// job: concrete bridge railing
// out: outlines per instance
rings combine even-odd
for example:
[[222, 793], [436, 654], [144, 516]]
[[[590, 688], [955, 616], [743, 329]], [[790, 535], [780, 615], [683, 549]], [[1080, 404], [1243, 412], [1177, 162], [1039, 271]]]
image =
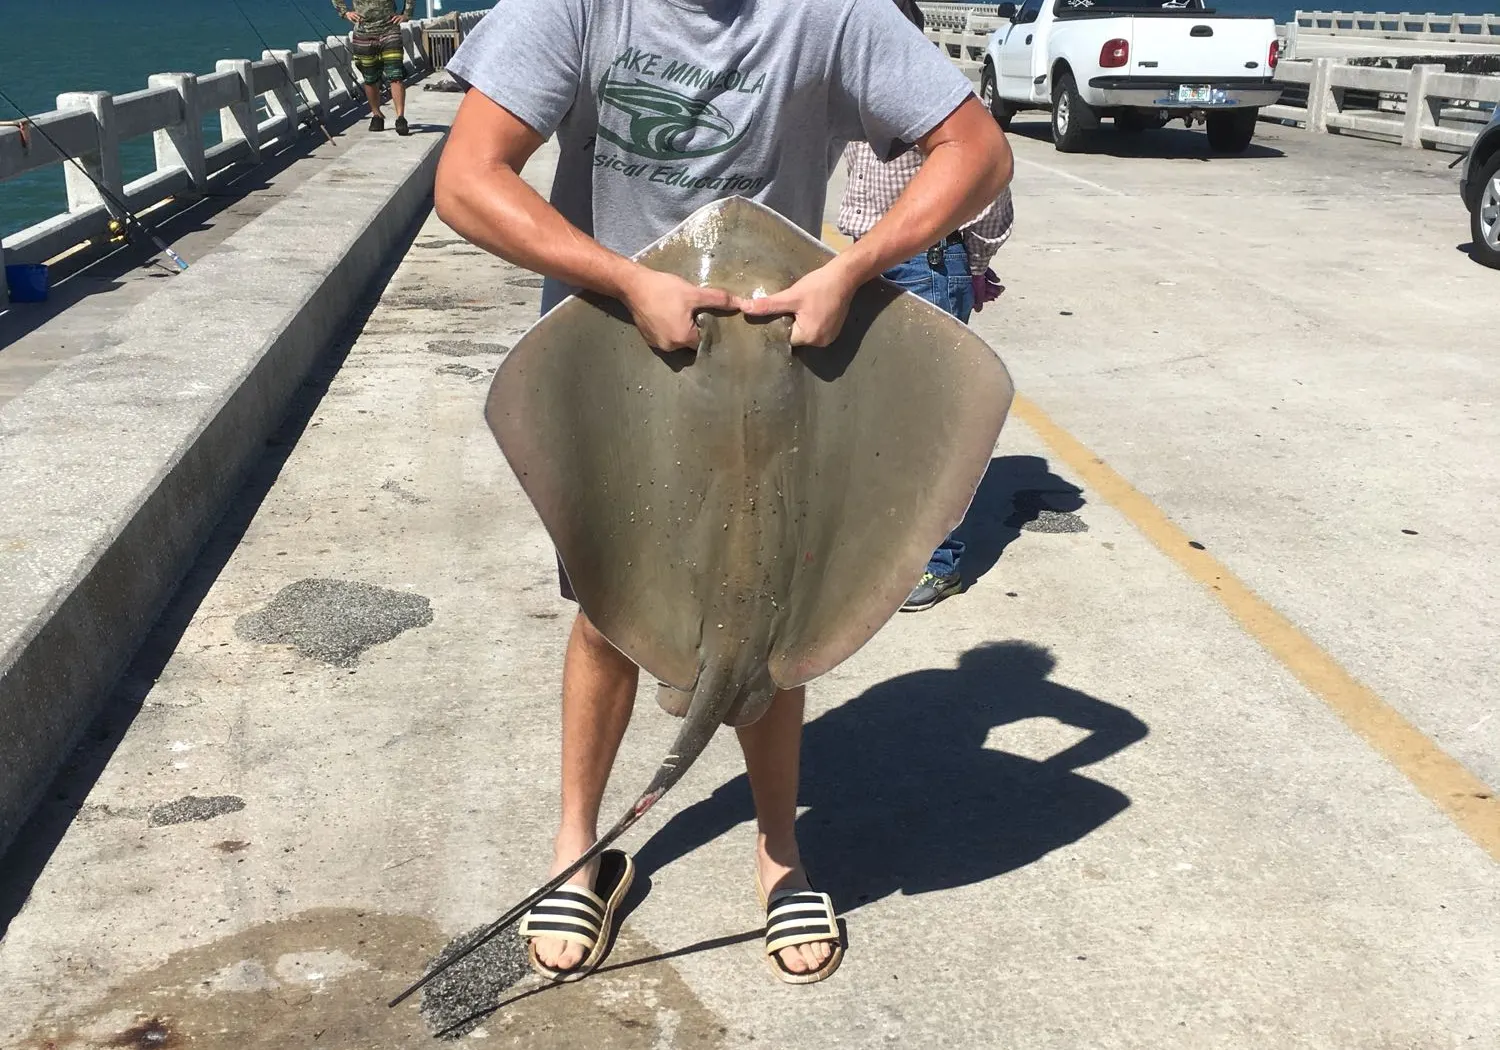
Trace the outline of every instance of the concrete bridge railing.
[[[1310, 61], [1283, 61], [1277, 67], [1277, 80], [1306, 87], [1306, 106], [1279, 104], [1264, 108], [1262, 117], [1296, 123], [1313, 132], [1347, 131], [1392, 138], [1409, 148], [1451, 147], [1468, 148], [1489, 116], [1484, 107], [1500, 104], [1500, 77], [1446, 73], [1442, 65], [1418, 64], [1407, 70], [1349, 65], [1334, 59], [1322, 58]], [[1389, 99], [1388, 108], [1350, 105], [1356, 96], [1372, 97]]]
[[1468, 45], [1477, 53], [1500, 53], [1500, 14], [1398, 14], [1299, 10], [1291, 21], [1279, 29], [1284, 40], [1283, 55], [1291, 59], [1299, 59], [1299, 44], [1334, 38], [1369, 42], [1373, 47], [1379, 41], [1456, 44]]
[[1500, 14], [1371, 13], [1331, 11], [1309, 11], [1297, 10], [1288, 28], [1302, 34], [1351, 36], [1371, 39], [1468, 42], [1485, 41], [1491, 44], [1500, 44]]
[[[55, 150], [36, 129], [44, 131], [135, 213], [142, 216], [194, 200], [218, 184], [229, 170], [255, 163], [293, 140], [309, 114], [326, 122], [365, 104], [348, 37], [330, 36], [324, 41], [299, 43], [296, 50], [266, 51], [259, 60], [220, 60], [212, 74], [164, 73], [150, 76], [146, 89], [118, 95], [101, 92], [70, 92], [58, 96], [57, 109], [33, 115], [35, 126], [27, 136], [17, 127], [0, 127], [0, 182], [40, 168], [61, 166], [65, 184], [67, 209], [0, 241], [0, 263], [45, 263], [109, 238], [111, 221], [120, 219], [95, 185]], [[402, 25], [405, 64], [412, 73], [431, 68], [429, 35], [447, 30], [460, 37], [478, 20], [479, 12]], [[155, 170], [127, 183], [122, 177], [121, 144], [148, 135], [154, 137]], [[221, 143], [206, 147], [202, 124], [216, 116]], [[6, 282], [0, 278], [0, 308], [7, 303]]]

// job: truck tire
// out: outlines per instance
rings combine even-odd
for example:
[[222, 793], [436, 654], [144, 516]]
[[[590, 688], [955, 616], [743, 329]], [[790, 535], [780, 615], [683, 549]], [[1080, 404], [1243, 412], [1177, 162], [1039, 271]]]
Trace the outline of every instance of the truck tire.
[[1013, 118], [1016, 112], [1008, 103], [999, 97], [993, 67], [986, 62], [981, 77], [980, 97], [1002, 130], [1010, 130]]
[[1098, 116], [1080, 96], [1072, 73], [1065, 71], [1059, 75], [1054, 87], [1052, 114], [1052, 132], [1055, 148], [1060, 152], [1076, 152], [1080, 151], [1088, 135], [1098, 124]]
[[1253, 139], [1258, 119], [1258, 108], [1249, 108], [1210, 113], [1206, 119], [1206, 130], [1210, 147], [1213, 152], [1224, 154], [1239, 154], [1245, 151]]
[[1500, 269], [1500, 152], [1496, 152], [1480, 169], [1471, 184], [1478, 185], [1478, 192], [1471, 214], [1471, 256], [1475, 261], [1492, 268]]

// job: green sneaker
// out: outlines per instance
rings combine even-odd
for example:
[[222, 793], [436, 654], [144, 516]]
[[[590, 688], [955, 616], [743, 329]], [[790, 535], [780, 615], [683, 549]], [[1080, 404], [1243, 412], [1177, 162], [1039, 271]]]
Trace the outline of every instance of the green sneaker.
[[932, 607], [945, 598], [962, 590], [962, 577], [958, 574], [939, 576], [932, 573], [925, 573], [902, 607], [902, 611], [922, 611]]

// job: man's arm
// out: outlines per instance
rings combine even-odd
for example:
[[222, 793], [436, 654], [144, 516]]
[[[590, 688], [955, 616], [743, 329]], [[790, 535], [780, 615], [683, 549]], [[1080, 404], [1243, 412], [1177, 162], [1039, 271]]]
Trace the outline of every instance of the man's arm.
[[916, 145], [924, 153], [924, 163], [897, 200], [869, 233], [840, 255], [779, 294], [740, 303], [745, 313], [755, 315], [794, 314], [792, 344], [826, 346], [838, 336], [855, 290], [896, 263], [914, 256], [977, 214], [1009, 184], [1013, 169], [1012, 152], [1001, 130], [979, 100], [971, 95]]
[[1014, 165], [1011, 150], [998, 125], [976, 97], [971, 96], [917, 144], [925, 159], [920, 169], [889, 210], [864, 238], [837, 259], [856, 288], [892, 266], [921, 252], [980, 213], [1010, 182]]
[[974, 275], [983, 274], [998, 251], [1011, 236], [1014, 220], [1014, 211], [1012, 195], [1007, 187], [992, 204], [971, 222], [963, 226], [961, 230], [969, 260], [970, 273]]
[[616, 298], [625, 304], [648, 343], [661, 349], [694, 348], [700, 343], [693, 315], [700, 309], [734, 309], [737, 301], [725, 291], [698, 287], [675, 276], [654, 271], [609, 250], [568, 222], [559, 212], [520, 177], [522, 167], [544, 140], [535, 130], [477, 90], [467, 91], [453, 124], [436, 173], [435, 207], [439, 217], [465, 239], [515, 264], [575, 286]]

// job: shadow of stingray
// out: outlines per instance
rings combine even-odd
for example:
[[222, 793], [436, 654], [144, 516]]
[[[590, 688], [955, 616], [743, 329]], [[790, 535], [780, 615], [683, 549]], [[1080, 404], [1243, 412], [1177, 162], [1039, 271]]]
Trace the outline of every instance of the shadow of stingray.
[[1019, 537], [1021, 530], [1046, 510], [1071, 513], [1085, 506], [1081, 488], [1051, 472], [1048, 461], [1041, 456], [1017, 455], [992, 458], [965, 516], [954, 534], [967, 546], [960, 565], [966, 589], [994, 567], [1006, 547]]
[[[1047, 680], [1056, 662], [1045, 648], [1019, 640], [980, 646], [962, 655], [956, 669], [925, 669], [886, 681], [809, 723], [804, 731], [800, 804], [809, 808], [797, 821], [799, 841], [811, 877], [844, 910], [900, 892], [911, 895], [975, 884], [1012, 871], [1083, 838], [1130, 806], [1127, 795], [1078, 771], [1145, 738], [1149, 727], [1126, 709]], [[747, 780], [743, 774], [675, 816], [635, 856], [640, 871], [651, 872], [754, 817]], [[985, 747], [991, 729], [1033, 718], [1050, 718], [1088, 732], [1082, 740], [1042, 761]]]

